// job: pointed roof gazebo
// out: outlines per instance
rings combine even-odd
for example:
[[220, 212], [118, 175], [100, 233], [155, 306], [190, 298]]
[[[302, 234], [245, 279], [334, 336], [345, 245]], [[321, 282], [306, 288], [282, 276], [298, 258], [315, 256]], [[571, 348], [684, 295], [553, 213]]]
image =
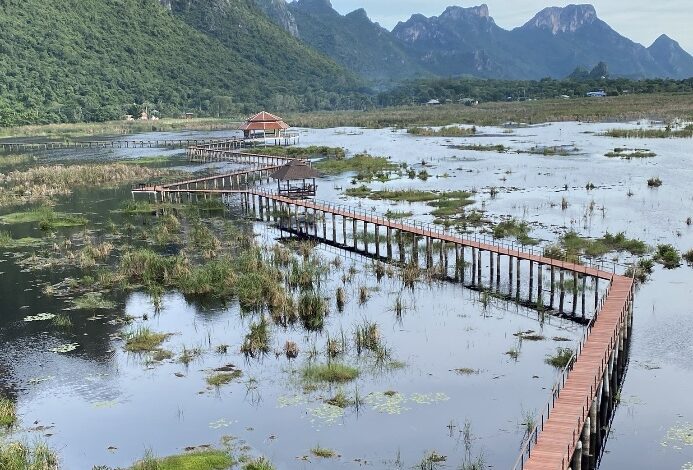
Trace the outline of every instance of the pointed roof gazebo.
[[278, 190], [280, 195], [297, 198], [315, 197], [317, 187], [314, 181], [320, 174], [305, 161], [296, 159], [291, 161], [274, 172], [271, 177], [277, 180]]
[[283, 119], [265, 111], [263, 111], [247, 119], [245, 123], [238, 128], [244, 132], [244, 139], [258, 137], [262, 138], [267, 137], [281, 137], [284, 131], [288, 130], [291, 127], [283, 121]]

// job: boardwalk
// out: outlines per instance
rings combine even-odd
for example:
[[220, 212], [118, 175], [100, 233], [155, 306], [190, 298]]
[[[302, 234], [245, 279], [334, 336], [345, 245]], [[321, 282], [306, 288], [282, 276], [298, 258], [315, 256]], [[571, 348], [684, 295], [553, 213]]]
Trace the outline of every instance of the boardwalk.
[[[427, 267], [431, 266], [433, 241], [438, 243], [447, 270], [447, 254], [450, 247], [455, 249], [455, 277], [459, 276], [460, 266], [464, 277], [464, 249], [472, 249], [472, 283], [482, 281], [482, 253], [489, 253], [490, 283], [500, 286], [501, 256], [507, 257], [510, 289], [515, 278], [519, 300], [521, 260], [528, 266], [529, 290], [530, 301], [535, 290], [538, 299], [543, 298], [542, 274], [547, 271], [551, 274], [551, 307], [554, 299], [554, 288], [558, 283], [560, 291], [560, 311], [563, 312], [564, 272], [573, 278], [573, 315], [578, 297], [578, 281], [582, 281], [582, 311], [585, 316], [585, 281], [591, 277], [595, 284], [595, 310], [577, 350], [552, 391], [549, 401], [538, 418], [536, 427], [526, 438], [514, 469], [543, 470], [580, 470], [593, 468], [599, 459], [600, 437], [608, 426], [610, 414], [614, 406], [614, 394], [625, 371], [628, 340], [632, 319], [633, 279], [600, 268], [546, 257], [540, 249], [527, 251], [493, 240], [474, 240], [461, 237], [426, 225], [395, 220], [366, 211], [330, 203], [292, 198], [249, 186], [242, 187], [238, 176], [256, 173], [261, 180], [281, 162], [274, 157], [255, 154], [221, 153], [207, 149], [204, 158], [240, 159], [257, 163], [273, 164], [227, 174], [195, 179], [162, 186], [138, 188], [132, 192], [154, 192], [164, 198], [174, 199], [186, 195], [217, 195], [228, 201], [239, 199], [243, 209], [253, 213], [259, 212], [261, 220], [278, 220], [281, 229], [288, 218], [288, 227], [295, 227], [302, 234], [301, 223], [312, 219], [315, 237], [329, 240], [326, 219], [332, 218], [332, 242], [338, 243], [336, 217], [342, 218], [343, 244], [347, 243], [347, 225], [351, 223], [354, 248], [357, 242], [357, 223], [362, 224], [365, 235], [370, 225], [375, 229], [375, 252], [379, 257], [381, 229], [386, 231], [387, 258], [394, 260], [392, 252], [392, 233], [397, 232], [400, 261], [404, 262], [402, 233], [413, 239], [412, 258], [418, 262], [418, 240], [426, 240]], [[607, 281], [608, 289], [600, 300], [596, 286], [599, 280]], [[322, 220], [322, 238], [318, 233], [318, 220]], [[560, 282], [554, 282], [555, 270], [560, 274]], [[368, 237], [364, 237], [366, 253], [369, 248]], [[536, 286], [532, 283], [536, 272], [538, 279]], [[517, 269], [513, 279], [513, 266]], [[303, 214], [299, 218], [299, 207]]]

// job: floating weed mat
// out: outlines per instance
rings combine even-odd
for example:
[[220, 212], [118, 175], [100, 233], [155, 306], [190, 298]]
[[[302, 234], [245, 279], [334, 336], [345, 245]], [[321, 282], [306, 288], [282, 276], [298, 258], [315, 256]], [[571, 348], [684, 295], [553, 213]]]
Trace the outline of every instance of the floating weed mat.
[[47, 313], [41, 313], [33, 316], [28, 316], [24, 318], [24, 322], [46, 321], [51, 320], [57, 316], [55, 314]]
[[212, 429], [217, 429], [226, 428], [230, 426], [235, 422], [224, 418], [220, 419], [209, 423], [209, 428]]
[[73, 308], [78, 309], [110, 309], [115, 308], [115, 303], [109, 300], [103, 298], [103, 294], [97, 292], [95, 293], [88, 293], [82, 296], [77, 298], [72, 301]]
[[389, 414], [400, 414], [411, 409], [405, 405], [409, 404], [427, 405], [445, 401], [451, 399], [446, 394], [441, 392], [429, 393], [413, 393], [408, 397], [397, 392], [388, 391], [384, 392], [373, 392], [366, 395], [364, 402], [370, 405], [376, 411]]
[[309, 408], [308, 412], [311, 417], [310, 423], [315, 424], [324, 424], [329, 425], [334, 424], [338, 420], [344, 417], [345, 413], [344, 409], [337, 406], [326, 403], [324, 403], [314, 408]]
[[693, 446], [693, 424], [689, 423], [682, 424], [678, 424], [670, 428], [667, 432], [664, 439], [661, 443], [662, 447], [668, 447], [677, 450], [681, 450], [685, 446]]
[[49, 352], [60, 353], [62, 354], [70, 352], [75, 350], [79, 347], [79, 343], [69, 343], [67, 344], [61, 345], [57, 347], [49, 349]]

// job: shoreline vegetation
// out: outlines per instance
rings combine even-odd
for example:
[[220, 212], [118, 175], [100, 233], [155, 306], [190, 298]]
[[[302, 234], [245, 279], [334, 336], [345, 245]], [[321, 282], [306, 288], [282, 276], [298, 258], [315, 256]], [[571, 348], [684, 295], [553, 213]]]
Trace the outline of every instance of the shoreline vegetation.
[[548, 99], [518, 102], [485, 102], [473, 107], [455, 103], [435, 106], [403, 106], [376, 108], [368, 110], [334, 111], [319, 111], [307, 113], [288, 113], [284, 116], [286, 121], [296, 127], [322, 128], [345, 127], [383, 128], [392, 127], [405, 129], [423, 126], [447, 126], [453, 123], [481, 126], [500, 126], [510, 122], [533, 124], [552, 122], [577, 121], [582, 122], [623, 122], [650, 119], [669, 121], [680, 119], [693, 122], [693, 93], [661, 93], [659, 94], [641, 94], [602, 98]]
[[94, 136], [116, 136], [152, 132], [170, 132], [186, 130], [201, 131], [236, 130], [245, 118], [239, 116], [231, 118], [195, 118], [191, 119], [169, 118], [164, 118], [154, 121], [150, 120], [144, 121], [140, 120], [130, 121], [120, 120], [116, 121], [28, 125], [7, 127], [0, 127], [0, 139], [19, 138], [35, 138], [40, 137], [52, 139], [80, 138]]

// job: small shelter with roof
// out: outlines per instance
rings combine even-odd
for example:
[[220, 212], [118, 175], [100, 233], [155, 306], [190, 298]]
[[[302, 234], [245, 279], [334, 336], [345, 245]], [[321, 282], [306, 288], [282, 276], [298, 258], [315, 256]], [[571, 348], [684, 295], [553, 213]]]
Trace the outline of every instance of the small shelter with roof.
[[284, 137], [286, 132], [290, 127], [279, 117], [267, 112], [263, 111], [247, 119], [245, 123], [238, 128], [243, 131], [245, 139], [260, 138], [279, 138]]
[[274, 172], [271, 177], [277, 180], [278, 190], [280, 195], [296, 198], [315, 197], [317, 186], [315, 180], [320, 174], [305, 161], [296, 159], [291, 161]]

